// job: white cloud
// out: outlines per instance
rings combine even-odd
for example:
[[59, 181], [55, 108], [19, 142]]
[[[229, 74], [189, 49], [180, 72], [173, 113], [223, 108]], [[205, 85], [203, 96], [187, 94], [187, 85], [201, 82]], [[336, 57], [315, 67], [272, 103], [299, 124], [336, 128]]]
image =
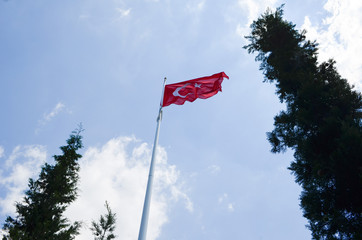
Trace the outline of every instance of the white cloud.
[[186, 7], [189, 12], [199, 12], [203, 10], [205, 5], [206, 0], [200, 0], [202, 1], [198, 1], [190, 3], [187, 4]]
[[[72, 220], [83, 220], [86, 227], [82, 229], [81, 235], [76, 239], [91, 239], [92, 237], [89, 227], [92, 220], [98, 219], [99, 215], [105, 212], [104, 203], [107, 200], [110, 204], [111, 209], [117, 214], [117, 224], [116, 233], [119, 239], [136, 239], [138, 235], [149, 168], [149, 163], [151, 156], [151, 148], [145, 143], [141, 143], [134, 138], [130, 137], [120, 137], [109, 141], [103, 146], [99, 148], [88, 148], [80, 162], [81, 167], [80, 174], [79, 198], [69, 208], [67, 214]], [[179, 183], [179, 174], [175, 166], [167, 164], [167, 156], [164, 148], [159, 148], [157, 161], [155, 167], [154, 185], [151, 202], [150, 215], [148, 230], [148, 239], [155, 239], [160, 235], [162, 226], [168, 221], [168, 211], [172, 203], [180, 199], [185, 201], [186, 207], [190, 212], [193, 209], [191, 201], [187, 195], [181, 188], [181, 183]]]
[[[48, 113], [44, 113], [42, 119], [41, 118], [38, 122], [38, 127], [35, 131], [36, 134], [39, 133], [41, 126], [43, 126], [49, 122], [54, 118], [61, 112], [65, 109], [65, 105], [63, 103], [59, 102], [58, 102], [54, 108]], [[68, 113], [72, 113], [69, 111], [68, 109]]]
[[227, 208], [229, 212], [234, 212], [234, 207], [232, 203], [228, 203], [228, 204]]
[[[269, 8], [273, 9], [278, 0], [257, 0], [259, 1], [251, 0], [238, 0], [238, 4], [240, 8], [247, 17], [247, 20], [245, 24], [238, 24], [236, 29], [236, 33], [241, 36], [244, 37], [244, 36], [249, 35], [250, 29], [250, 24]], [[246, 41], [244, 38], [244, 41]]]
[[131, 8], [128, 9], [116, 8], [116, 11], [119, 12], [119, 13], [121, 17], [125, 17], [129, 16], [130, 12], [131, 12]]
[[228, 197], [228, 195], [229, 194], [225, 193], [223, 195], [218, 198], [218, 202], [221, 203], [225, 201]]
[[351, 83], [355, 85], [361, 92], [362, 88], [362, 59], [359, 55], [362, 51], [362, 14], [362, 1], [348, 0], [328, 0], [324, 6], [324, 9], [329, 13], [328, 17], [324, 18], [322, 23], [315, 23], [313, 24], [308, 16], [306, 16], [302, 29], [307, 29], [307, 35], [310, 40], [316, 40], [319, 44], [319, 59], [321, 62], [333, 57], [337, 62], [337, 66], [339, 73]]
[[220, 205], [228, 211], [230, 212], [234, 212], [235, 208], [234, 210], [234, 205], [233, 203], [229, 201], [229, 197], [227, 193], [225, 193], [219, 197], [218, 200], [219, 205]]
[[[133, 137], [120, 137], [111, 140], [99, 148], [93, 147], [87, 149], [80, 161], [80, 172], [79, 197], [67, 210], [66, 215], [73, 221], [78, 220], [83, 222], [83, 227], [77, 239], [81, 240], [93, 238], [89, 229], [92, 220], [97, 220], [101, 214], [105, 214], [104, 202], [108, 201], [112, 210], [117, 214], [116, 233], [119, 239], [137, 239], [142, 211], [151, 154], [151, 148], [148, 144], [140, 142]], [[185, 204], [185, 208], [192, 212], [193, 205], [190, 199], [183, 189], [183, 184], [180, 179], [176, 166], [167, 164], [167, 154], [163, 148], [159, 147], [155, 170], [153, 190], [150, 211], [150, 216], [148, 230], [148, 239], [155, 239], [160, 235], [162, 227], [168, 220], [168, 213], [171, 205], [177, 201], [182, 200]], [[39, 173], [41, 165], [45, 162], [46, 152], [43, 146], [17, 146], [6, 161], [4, 170], [0, 170], [0, 186], [6, 190], [5, 198], [0, 198], [0, 210], [1, 214], [15, 215], [15, 202], [21, 200], [27, 187], [28, 179], [36, 177]]]
[[214, 164], [214, 165], [209, 166], [207, 170], [208, 170], [208, 171], [211, 175], [215, 175], [219, 173], [221, 169], [220, 166]]
[[50, 121], [52, 119], [57, 115], [64, 109], [65, 105], [63, 103], [59, 102], [52, 110], [50, 113], [46, 114], [44, 114], [43, 120], [46, 122]]
[[28, 181], [29, 178], [34, 177], [38, 174], [40, 170], [40, 166], [45, 162], [47, 154], [45, 148], [42, 146], [34, 145], [29, 146], [17, 146], [9, 157], [5, 162], [4, 168], [0, 172], [0, 185], [6, 192], [5, 198], [0, 198], [0, 212], [4, 215], [14, 215], [15, 211], [15, 201], [21, 201], [24, 195], [24, 191], [27, 187]]
[[4, 155], [4, 149], [1, 145], [0, 147], [0, 157], [1, 159]]

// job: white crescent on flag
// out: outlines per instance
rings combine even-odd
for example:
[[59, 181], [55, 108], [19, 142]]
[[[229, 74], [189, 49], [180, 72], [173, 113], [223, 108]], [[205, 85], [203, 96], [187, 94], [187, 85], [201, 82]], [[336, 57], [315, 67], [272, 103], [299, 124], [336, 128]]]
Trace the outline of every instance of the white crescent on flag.
[[173, 93], [174, 96], [177, 97], [178, 97], [184, 98], [188, 95], [192, 93], [188, 93], [185, 95], [181, 95], [179, 92], [179, 91], [189, 85], [190, 85], [190, 83], [186, 83], [184, 86], [176, 88], [176, 89]]

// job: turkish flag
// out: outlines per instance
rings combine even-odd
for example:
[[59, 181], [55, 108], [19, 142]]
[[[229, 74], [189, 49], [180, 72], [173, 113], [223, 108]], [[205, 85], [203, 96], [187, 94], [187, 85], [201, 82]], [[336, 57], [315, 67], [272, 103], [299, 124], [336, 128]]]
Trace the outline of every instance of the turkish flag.
[[216, 94], [220, 91], [222, 91], [221, 84], [224, 78], [229, 78], [224, 72], [220, 72], [211, 76], [203, 77], [182, 82], [172, 84], [168, 84], [165, 86], [162, 107], [169, 106], [167, 105], [173, 104], [182, 105], [186, 101], [194, 102], [198, 98], [205, 99], [210, 97]]

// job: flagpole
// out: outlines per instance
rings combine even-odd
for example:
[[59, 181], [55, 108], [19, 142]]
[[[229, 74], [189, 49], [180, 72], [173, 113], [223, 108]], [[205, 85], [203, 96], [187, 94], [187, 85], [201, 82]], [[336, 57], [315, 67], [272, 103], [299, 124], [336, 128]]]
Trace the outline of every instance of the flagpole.
[[162, 93], [160, 106], [158, 115], [157, 120], [157, 124], [154, 142], [152, 155], [149, 172], [148, 180], [145, 198], [144, 203], [142, 216], [140, 228], [139, 233], [138, 240], [146, 240], [147, 231], [149, 215], [150, 202], [151, 198], [152, 188], [153, 183], [154, 167], [154, 163], [156, 155], [157, 148], [159, 135], [160, 125], [162, 118], [162, 107], [164, 91], [166, 81], [166, 77], [165, 76], [164, 80]]

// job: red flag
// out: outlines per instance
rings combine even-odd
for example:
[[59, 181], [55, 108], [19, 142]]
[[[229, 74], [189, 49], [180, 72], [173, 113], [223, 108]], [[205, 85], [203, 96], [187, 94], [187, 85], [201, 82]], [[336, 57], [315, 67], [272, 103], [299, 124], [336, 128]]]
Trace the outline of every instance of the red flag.
[[182, 105], [186, 101], [194, 102], [198, 98], [205, 99], [211, 97], [216, 94], [220, 91], [222, 91], [221, 84], [224, 78], [229, 78], [224, 72], [220, 72], [211, 76], [203, 77], [182, 82], [172, 84], [168, 84], [165, 86], [162, 106], [164, 107], [173, 104]]

